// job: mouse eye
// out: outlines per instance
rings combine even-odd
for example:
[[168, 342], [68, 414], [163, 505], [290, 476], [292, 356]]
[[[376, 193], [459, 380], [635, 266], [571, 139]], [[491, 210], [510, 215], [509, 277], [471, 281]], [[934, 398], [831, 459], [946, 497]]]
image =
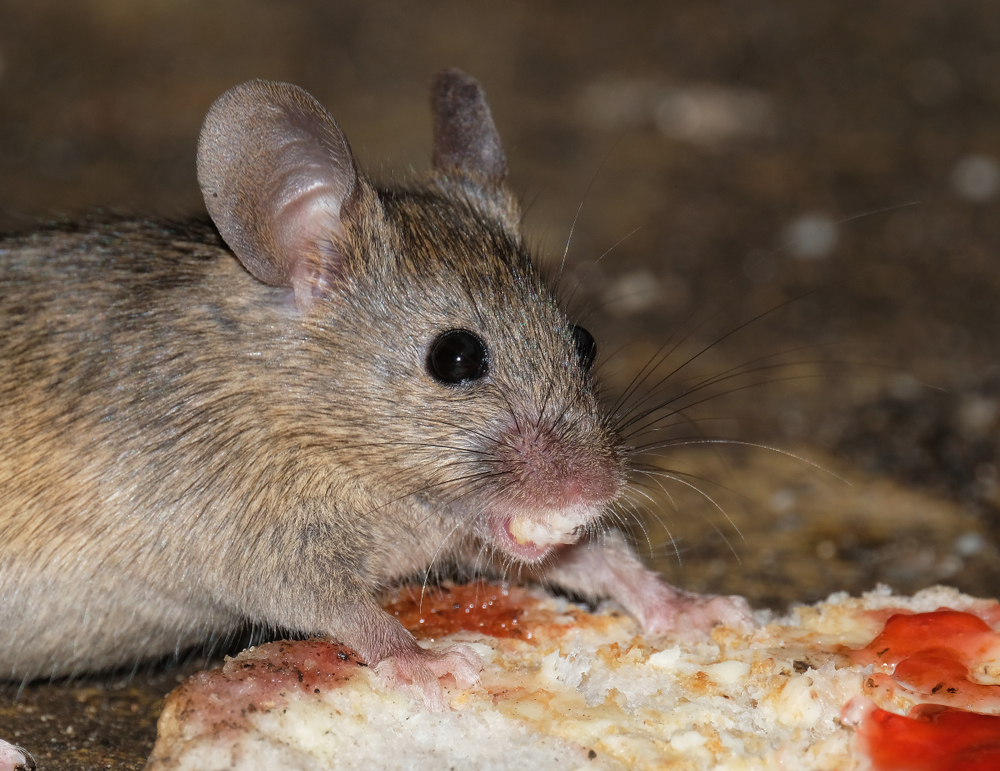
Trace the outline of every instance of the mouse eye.
[[597, 351], [596, 343], [593, 337], [587, 330], [575, 324], [572, 328], [572, 335], [575, 349], [581, 365], [586, 370], [590, 370], [595, 360]]
[[462, 384], [485, 377], [488, 370], [488, 353], [485, 343], [476, 335], [468, 330], [457, 329], [445, 332], [438, 336], [431, 345], [427, 359], [427, 368], [431, 375], [442, 383], [451, 384]]

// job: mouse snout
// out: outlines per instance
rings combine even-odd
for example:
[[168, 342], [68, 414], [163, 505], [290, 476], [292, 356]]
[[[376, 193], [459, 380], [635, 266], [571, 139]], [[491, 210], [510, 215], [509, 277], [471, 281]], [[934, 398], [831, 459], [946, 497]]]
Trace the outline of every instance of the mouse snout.
[[621, 483], [615, 460], [609, 453], [602, 452], [595, 441], [588, 447], [585, 436], [574, 436], [574, 432], [551, 426], [528, 425], [508, 429], [498, 442], [502, 472], [512, 491], [526, 506], [544, 509], [562, 509], [585, 505], [602, 506], [616, 497]]
[[538, 559], [554, 546], [576, 542], [584, 531], [618, 495], [623, 483], [622, 462], [595, 431], [581, 431], [579, 426], [520, 422], [502, 431], [496, 446], [495, 470], [500, 484], [490, 518], [490, 529], [496, 543], [508, 553], [523, 560]]

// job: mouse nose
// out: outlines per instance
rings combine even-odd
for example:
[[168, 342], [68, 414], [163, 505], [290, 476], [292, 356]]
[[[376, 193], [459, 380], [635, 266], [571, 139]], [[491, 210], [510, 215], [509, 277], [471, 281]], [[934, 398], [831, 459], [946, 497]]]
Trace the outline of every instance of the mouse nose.
[[506, 484], [508, 494], [516, 498], [519, 504], [529, 509], [558, 509], [583, 507], [601, 507], [616, 498], [623, 484], [622, 463], [607, 442], [591, 432], [577, 432], [551, 425], [522, 425], [504, 431], [498, 444], [500, 476]]

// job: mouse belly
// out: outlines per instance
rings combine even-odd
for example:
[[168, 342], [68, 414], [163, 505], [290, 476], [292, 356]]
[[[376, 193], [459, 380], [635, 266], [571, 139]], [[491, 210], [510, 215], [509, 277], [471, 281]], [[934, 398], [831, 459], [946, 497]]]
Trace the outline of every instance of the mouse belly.
[[124, 577], [32, 576], [20, 566], [0, 563], [0, 679], [23, 680], [77, 675], [133, 666], [139, 662], [182, 653], [191, 646], [221, 640], [239, 628], [240, 618], [224, 609], [162, 595], [153, 587]]

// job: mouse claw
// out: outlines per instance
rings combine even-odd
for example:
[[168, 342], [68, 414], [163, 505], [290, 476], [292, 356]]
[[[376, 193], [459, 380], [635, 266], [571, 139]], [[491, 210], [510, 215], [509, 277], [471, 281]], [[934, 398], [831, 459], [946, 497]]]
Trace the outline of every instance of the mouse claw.
[[642, 623], [645, 632], [649, 634], [674, 633], [685, 638], [697, 636], [720, 624], [748, 633], [758, 626], [748, 602], [741, 596], [703, 595], [679, 590], [661, 583], [663, 590], [658, 597], [643, 608]]
[[0, 740], [0, 771], [36, 771], [36, 766], [35, 761], [27, 751], [20, 747]]
[[478, 685], [480, 681], [479, 674], [483, 667], [482, 661], [472, 649], [465, 645], [457, 644], [440, 651], [432, 651], [418, 647], [414, 650], [408, 650], [385, 659], [375, 666], [375, 672], [386, 686], [406, 689], [413, 688], [419, 692], [425, 705], [430, 711], [441, 712], [448, 708], [441, 679], [450, 675], [461, 689], [465, 689]]

